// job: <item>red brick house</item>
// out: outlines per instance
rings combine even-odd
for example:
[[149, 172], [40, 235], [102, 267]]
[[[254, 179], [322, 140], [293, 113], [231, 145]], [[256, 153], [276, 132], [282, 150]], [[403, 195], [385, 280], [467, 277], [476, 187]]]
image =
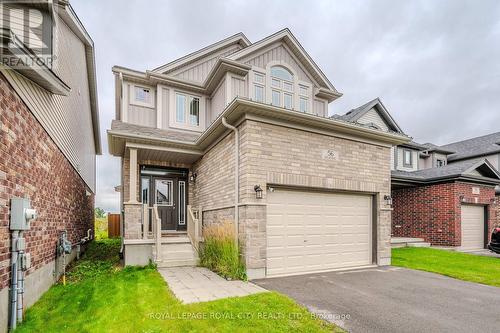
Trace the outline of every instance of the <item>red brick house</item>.
[[[500, 132], [441, 146], [411, 142], [393, 147], [391, 155], [391, 195], [393, 204], [392, 221], [392, 237], [401, 237], [422, 238], [431, 245], [457, 247], [466, 250], [473, 250], [485, 248], [494, 227], [500, 224], [500, 172]], [[375, 99], [358, 108], [338, 117], [358, 124], [397, 132], [401, 130], [379, 99]]]
[[18, 25], [2, 26], [0, 30], [1, 37], [0, 56], [4, 65], [0, 65], [0, 332], [7, 331], [12, 312], [10, 308], [12, 281], [11, 267], [14, 248], [23, 248], [13, 235], [18, 232], [11, 229], [14, 212], [13, 200], [26, 199], [37, 214], [29, 229], [18, 235], [25, 240], [24, 252], [32, 261], [22, 269], [24, 278], [24, 294], [21, 309], [29, 307], [50, 287], [59, 276], [63, 265], [61, 256], [56, 256], [56, 244], [62, 232], [66, 230], [68, 240], [73, 244], [71, 253], [66, 256], [66, 264], [75, 257], [80, 240], [92, 238], [95, 183], [95, 158], [101, 151], [99, 134], [97, 96], [93, 42], [67, 2], [48, 2], [46, 7], [38, 6], [34, 9], [25, 4], [0, 4], [3, 13], [10, 12], [12, 16], [21, 15], [18, 19], [39, 15], [44, 18], [45, 31], [54, 43], [46, 45], [49, 50], [39, 47], [36, 40], [23, 39], [24, 27]]

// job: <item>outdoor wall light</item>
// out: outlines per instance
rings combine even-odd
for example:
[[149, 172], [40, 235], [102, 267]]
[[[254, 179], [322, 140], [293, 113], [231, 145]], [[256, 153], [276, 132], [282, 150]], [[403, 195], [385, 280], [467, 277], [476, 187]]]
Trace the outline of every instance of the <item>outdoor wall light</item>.
[[390, 195], [384, 195], [384, 198], [386, 205], [391, 206], [392, 206], [393, 203], [392, 198]]
[[193, 172], [189, 178], [190, 183], [195, 183], [197, 177], [197, 173]]
[[263, 195], [263, 191], [261, 187], [259, 186], [261, 185], [256, 185], [254, 186], [254, 190], [256, 193], [256, 199], [262, 199]]

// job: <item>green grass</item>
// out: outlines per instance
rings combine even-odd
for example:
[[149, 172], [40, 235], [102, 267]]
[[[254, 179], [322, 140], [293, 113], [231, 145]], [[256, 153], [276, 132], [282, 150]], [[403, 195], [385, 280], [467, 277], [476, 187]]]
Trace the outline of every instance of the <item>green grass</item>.
[[80, 262], [74, 265], [66, 286], [58, 284], [50, 288], [34, 306], [27, 310], [25, 320], [15, 332], [333, 332], [342, 332], [337, 327], [315, 318], [304, 308], [285, 296], [274, 292], [262, 293], [240, 298], [230, 298], [216, 301], [184, 305], [173, 296], [166, 284], [154, 267], [127, 267], [121, 270], [116, 266], [119, 240], [94, 241]]
[[442, 274], [451, 277], [462, 280], [500, 287], [500, 258], [481, 256], [476, 255], [429, 248], [408, 248], [398, 248], [392, 250], [392, 265]]

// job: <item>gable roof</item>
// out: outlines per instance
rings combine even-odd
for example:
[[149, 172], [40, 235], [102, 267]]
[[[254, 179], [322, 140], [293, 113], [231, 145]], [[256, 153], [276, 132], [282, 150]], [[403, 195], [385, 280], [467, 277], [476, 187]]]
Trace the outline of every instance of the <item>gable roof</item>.
[[319, 67], [309, 55], [289, 29], [286, 28], [262, 39], [243, 49], [228, 56], [229, 59], [237, 61], [264, 48], [275, 42], [280, 41], [287, 45], [297, 58], [303, 64], [318, 83], [328, 89], [324, 91], [319, 90], [326, 95], [332, 95], [331, 98], [336, 99], [342, 95], [333, 85]]
[[385, 107], [380, 99], [378, 97], [354, 109], [352, 109], [343, 115], [335, 115], [331, 117], [335, 118], [340, 119], [351, 122], [357, 122], [359, 119], [373, 108], [377, 111], [380, 116], [386, 123], [389, 128], [393, 131], [399, 133], [404, 133]]
[[448, 161], [458, 161], [460, 160], [500, 153], [500, 132], [490, 134], [445, 145], [439, 147], [443, 149], [455, 152], [448, 156]]
[[238, 33], [215, 43], [209, 45], [201, 49], [163, 65], [156, 68], [152, 70], [153, 72], [164, 73], [172, 72], [176, 69], [198, 60], [209, 55], [214, 53], [231, 45], [239, 44], [244, 48], [252, 44], [242, 32]]
[[442, 167], [430, 168], [411, 172], [396, 170], [392, 171], [392, 179], [408, 181], [416, 183], [429, 183], [446, 180], [463, 178], [462, 179], [474, 180], [491, 184], [500, 184], [500, 173], [492, 166], [488, 160], [480, 158], [478, 159], [461, 161], [456, 163], [448, 164]]

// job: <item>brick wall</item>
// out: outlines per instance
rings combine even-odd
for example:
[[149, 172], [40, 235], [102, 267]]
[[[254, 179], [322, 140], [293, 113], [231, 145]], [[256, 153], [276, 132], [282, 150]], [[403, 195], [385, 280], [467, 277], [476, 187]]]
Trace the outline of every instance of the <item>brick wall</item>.
[[[393, 202], [392, 235], [396, 237], [414, 237], [423, 238], [432, 245], [451, 246], [461, 246], [461, 195], [463, 198], [463, 202], [488, 206], [489, 212], [489, 231], [493, 226], [496, 216], [492, 202], [494, 195], [494, 188], [490, 186], [484, 186], [458, 182], [451, 182], [413, 188], [399, 189], [392, 191]], [[473, 187], [480, 188], [480, 194], [476, 195], [471, 192]]]
[[27, 244], [27, 252], [31, 253], [33, 265], [27, 275], [55, 259], [55, 246], [61, 231], [67, 229], [69, 238], [73, 243], [85, 236], [87, 229], [93, 229], [93, 212], [94, 196], [86, 196], [86, 185], [72, 166], [1, 74], [0, 75], [0, 264], [0, 289], [7, 287], [9, 283], [10, 259], [9, 203], [13, 196], [30, 198], [32, 205], [38, 212], [39, 216], [32, 224], [31, 230], [25, 233]]

